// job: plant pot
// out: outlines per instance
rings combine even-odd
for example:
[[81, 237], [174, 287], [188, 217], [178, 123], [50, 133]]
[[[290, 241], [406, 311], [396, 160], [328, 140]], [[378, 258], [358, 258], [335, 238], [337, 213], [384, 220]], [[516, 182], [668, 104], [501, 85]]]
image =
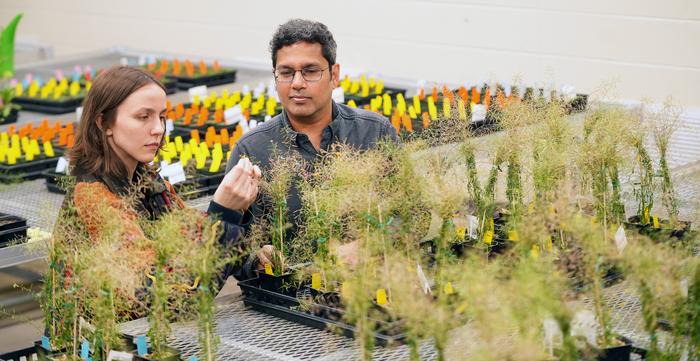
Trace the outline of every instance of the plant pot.
[[61, 184], [60, 178], [69, 176], [64, 173], [58, 173], [51, 169], [47, 169], [41, 173], [41, 177], [46, 178], [46, 185], [49, 192], [61, 194], [65, 194], [66, 191]]
[[13, 108], [10, 112], [7, 117], [4, 118], [0, 117], [0, 125], [3, 125], [12, 123], [16, 123], [18, 119], [19, 109], [15, 108]]
[[48, 350], [43, 347], [40, 341], [34, 341], [35, 349], [36, 354], [39, 361], [51, 361], [60, 359], [64, 355], [66, 351], [65, 349], [59, 350]]
[[287, 273], [279, 276], [273, 275], [269, 275], [265, 273], [260, 273], [258, 274], [260, 288], [270, 291], [286, 295], [295, 296], [297, 289], [293, 284], [292, 279], [293, 273]]
[[631, 356], [632, 350], [632, 344], [631, 340], [621, 337], [617, 338], [624, 343], [623, 345], [613, 346], [600, 350], [600, 353], [598, 354], [596, 359], [599, 361], [629, 361]]
[[177, 349], [170, 347], [165, 346], [167, 356], [157, 359], [150, 357], [150, 347], [149, 350], [149, 354], [142, 356], [134, 355], [133, 361], [177, 361], [181, 360], [181, 353]]

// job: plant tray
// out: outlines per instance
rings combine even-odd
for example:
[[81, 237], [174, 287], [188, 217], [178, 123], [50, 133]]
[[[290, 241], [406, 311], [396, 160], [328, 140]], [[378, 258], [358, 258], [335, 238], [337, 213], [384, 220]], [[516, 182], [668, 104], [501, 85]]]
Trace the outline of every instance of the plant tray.
[[28, 227], [26, 219], [18, 216], [0, 213], [0, 248], [19, 243], [26, 242], [27, 231]]
[[[379, 94], [377, 94], [370, 92], [369, 96], [365, 97], [355, 94], [346, 94], [344, 97], [346, 105], [351, 99], [355, 102], [357, 106], [361, 106], [365, 105], [370, 104], [371, 100]], [[405, 97], [406, 89], [397, 88], [385, 87], [381, 95], [385, 93], [389, 94], [393, 97], [399, 93], [402, 93]]]
[[21, 180], [27, 180], [39, 178], [45, 170], [55, 167], [62, 152], [55, 150], [57, 156], [50, 158], [40, 158], [30, 162], [25, 162], [13, 165], [0, 165], [0, 183], [10, 183]]
[[0, 355], [0, 361], [20, 361], [21, 359], [26, 360], [33, 360], [36, 353], [36, 346], [32, 346], [26, 348], [6, 353]]
[[[249, 280], [238, 282], [244, 296], [243, 301], [245, 305], [262, 312], [311, 327], [323, 330], [337, 330], [347, 337], [354, 337], [355, 327], [341, 321], [344, 310], [317, 303], [311, 298], [304, 300], [284, 294], [260, 288], [260, 279], [256, 277]], [[402, 330], [402, 321], [386, 322], [378, 321], [378, 331], [374, 333], [377, 344], [384, 345], [403, 343], [406, 337]], [[303, 285], [294, 293], [298, 296], [310, 296], [317, 292]]]
[[41, 177], [46, 178], [46, 184], [48, 191], [54, 193], [65, 194], [66, 190], [62, 187], [59, 182], [59, 178], [67, 175], [63, 173], [56, 173], [53, 169], [49, 169], [41, 172]]
[[223, 70], [221, 72], [209, 75], [191, 77], [183, 76], [167, 75], [168, 78], [176, 82], [179, 89], [186, 90], [190, 88], [202, 85], [211, 86], [226, 84], [235, 82], [237, 70]]
[[14, 98], [14, 102], [22, 106], [23, 110], [33, 111], [51, 114], [62, 114], [72, 112], [81, 105], [84, 99], [84, 96], [79, 96], [57, 101], [48, 99], [21, 97]]

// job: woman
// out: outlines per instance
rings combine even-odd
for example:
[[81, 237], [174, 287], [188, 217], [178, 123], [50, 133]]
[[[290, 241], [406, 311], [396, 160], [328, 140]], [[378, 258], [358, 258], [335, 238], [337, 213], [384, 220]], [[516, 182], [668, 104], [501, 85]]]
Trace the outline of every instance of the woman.
[[[69, 159], [76, 182], [69, 199], [81, 226], [91, 240], [106, 236], [105, 232], [114, 232], [114, 222], [119, 224], [119, 235], [108, 234], [107, 237], [117, 237], [125, 242], [121, 249], [136, 261], [134, 268], [147, 270], [153, 262], [153, 251], [136, 241], [145, 237], [140, 221], [144, 219], [155, 220], [165, 213], [178, 208], [184, 208], [185, 204], [176, 194], [172, 186], [161, 178], [154, 167], [149, 165], [164, 141], [166, 105], [165, 87], [151, 74], [138, 68], [120, 66], [108, 69], [97, 77], [85, 100], [75, 145], [68, 154]], [[240, 248], [240, 240], [251, 217], [247, 210], [257, 195], [260, 170], [245, 159], [226, 175], [214, 195], [208, 211], [209, 215], [221, 220], [222, 230], [219, 242], [229, 248]], [[228, 266], [220, 280], [220, 285], [230, 275], [236, 272], [239, 279], [252, 275], [252, 264], [257, 263], [249, 260], [244, 267]]]

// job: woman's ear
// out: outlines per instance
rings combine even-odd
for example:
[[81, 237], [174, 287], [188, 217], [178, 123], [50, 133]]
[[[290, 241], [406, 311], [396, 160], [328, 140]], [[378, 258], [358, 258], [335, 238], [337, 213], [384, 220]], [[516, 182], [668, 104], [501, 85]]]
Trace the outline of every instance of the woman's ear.
[[[101, 130], [103, 130], [103, 116], [101, 113], [97, 118], [97, 119], [96, 123], [98, 128]], [[107, 129], [106, 128], [105, 133], [108, 136], [112, 136], [113, 134], [113, 133], [111, 129]]]

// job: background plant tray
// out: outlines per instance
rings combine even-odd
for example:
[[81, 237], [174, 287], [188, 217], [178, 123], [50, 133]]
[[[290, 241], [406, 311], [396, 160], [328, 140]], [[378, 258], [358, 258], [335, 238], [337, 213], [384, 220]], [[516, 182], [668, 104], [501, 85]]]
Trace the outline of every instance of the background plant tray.
[[36, 160], [29, 162], [25, 162], [13, 165], [0, 165], [0, 183], [10, 183], [19, 180], [27, 180], [39, 178], [45, 170], [55, 167], [62, 152], [56, 150], [56, 156], [51, 158], [45, 158]]
[[8, 124], [12, 123], [16, 123], [18, 118], [19, 109], [15, 108], [13, 108], [10, 112], [6, 118], [4, 118], [0, 117], [0, 125]]
[[35, 98], [21, 97], [14, 98], [14, 102], [22, 106], [23, 110], [33, 111], [51, 114], [60, 114], [72, 112], [78, 107], [81, 106], [85, 96], [79, 96], [63, 100], [55, 101], [57, 100]]
[[345, 94], [344, 98], [346, 105], [351, 99], [355, 102], [357, 106], [361, 106], [370, 104], [371, 100], [378, 95], [382, 95], [386, 93], [392, 96], [394, 99], [398, 93], [402, 93], [405, 97], [406, 89], [385, 87], [383, 90], [382, 94], [375, 94], [371, 91], [369, 96], [365, 97], [355, 94]]
[[27, 231], [28, 227], [26, 219], [18, 216], [2, 213], [0, 213], [0, 248], [16, 243], [21, 243], [26, 241]]
[[66, 189], [62, 188], [59, 182], [59, 179], [67, 175], [63, 173], [57, 173], [52, 169], [47, 169], [41, 173], [41, 177], [46, 178], [46, 184], [48, 191], [53, 193], [66, 194]]
[[[301, 305], [299, 299], [289, 296], [260, 288], [258, 277], [237, 283], [238, 284], [244, 296], [243, 301], [245, 305], [262, 312], [294, 322], [298, 323], [322, 330], [338, 330], [347, 337], [354, 337], [355, 331], [355, 327], [340, 321], [329, 319], [305, 312], [299, 309]], [[384, 345], [403, 343], [406, 337], [404, 333], [392, 334], [387, 334], [379, 332], [375, 332], [375, 337], [377, 344]], [[313, 308], [319, 310], [324, 310], [326, 314], [343, 315], [343, 310], [311, 302], [304, 301], [304, 307]], [[385, 329], [397, 328], [401, 321], [396, 321], [389, 323], [384, 323]]]
[[203, 85], [212, 86], [226, 84], [235, 82], [237, 70], [225, 70], [215, 74], [194, 77], [167, 75], [168, 78], [175, 81], [179, 89], [186, 90], [193, 87]]
[[20, 361], [20, 358], [24, 357], [27, 360], [33, 360], [33, 356], [36, 355], [36, 348], [33, 346], [26, 348], [6, 353], [0, 355], [0, 361]]

